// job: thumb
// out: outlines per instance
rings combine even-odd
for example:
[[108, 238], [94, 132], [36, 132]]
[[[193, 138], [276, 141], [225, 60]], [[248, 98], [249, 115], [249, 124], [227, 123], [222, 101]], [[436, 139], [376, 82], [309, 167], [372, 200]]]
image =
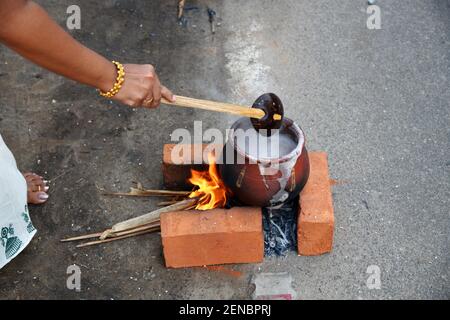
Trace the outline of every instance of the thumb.
[[161, 95], [166, 99], [171, 102], [175, 102], [175, 97], [171, 91], [166, 87], [165, 86], [161, 86]]

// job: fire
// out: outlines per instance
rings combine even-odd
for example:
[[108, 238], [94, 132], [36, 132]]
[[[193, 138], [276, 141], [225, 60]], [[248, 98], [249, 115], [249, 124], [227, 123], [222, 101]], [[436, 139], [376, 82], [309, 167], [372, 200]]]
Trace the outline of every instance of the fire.
[[191, 177], [188, 181], [199, 188], [195, 190], [189, 195], [189, 198], [200, 197], [195, 209], [200, 210], [206, 210], [225, 206], [227, 199], [228, 190], [220, 178], [216, 166], [214, 157], [210, 154], [208, 155], [209, 163], [208, 171], [201, 171], [191, 170]]

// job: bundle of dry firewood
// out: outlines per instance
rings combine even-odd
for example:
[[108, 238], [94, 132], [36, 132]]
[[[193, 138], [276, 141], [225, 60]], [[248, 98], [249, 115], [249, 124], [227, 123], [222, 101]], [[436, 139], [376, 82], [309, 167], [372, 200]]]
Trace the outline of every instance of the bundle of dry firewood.
[[187, 210], [195, 208], [199, 198], [187, 198], [191, 192], [181, 191], [157, 190], [145, 190], [139, 183], [137, 188], [131, 188], [130, 193], [103, 193], [104, 195], [123, 196], [170, 196], [173, 200], [161, 202], [160, 205], [168, 205], [158, 209], [137, 217], [117, 223], [110, 228], [100, 232], [67, 238], [61, 240], [62, 242], [77, 241], [99, 238], [94, 240], [77, 245], [77, 247], [83, 247], [100, 244], [135, 236], [153, 232], [160, 230], [160, 215], [165, 212]]

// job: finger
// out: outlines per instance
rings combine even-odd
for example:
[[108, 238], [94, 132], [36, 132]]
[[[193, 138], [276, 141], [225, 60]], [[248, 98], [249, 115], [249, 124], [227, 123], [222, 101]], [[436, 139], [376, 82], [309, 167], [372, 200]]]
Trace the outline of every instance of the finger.
[[33, 180], [33, 181], [35, 188], [37, 188], [38, 191], [44, 191], [44, 192], [48, 191], [49, 187], [45, 185], [44, 181], [41, 179], [35, 179], [37, 180]]
[[151, 98], [147, 98], [142, 102], [142, 106], [146, 108], [152, 108], [153, 98], [154, 97], [149, 97]]
[[175, 102], [175, 97], [171, 91], [166, 87], [164, 86], [160, 86], [162, 87], [161, 91], [162, 97], [163, 97], [169, 101], [171, 102]]
[[49, 196], [44, 192], [35, 192], [28, 194], [28, 201], [33, 204], [40, 204], [46, 202]]
[[34, 183], [44, 183], [44, 178], [38, 175], [34, 174], [30, 175], [25, 177], [26, 180]]
[[49, 188], [48, 186], [43, 187], [40, 185], [29, 185], [27, 189], [28, 192], [46, 192], [50, 189]]
[[39, 178], [43, 179], [43, 177], [32, 172], [25, 172], [27, 173], [23, 173], [23, 175], [26, 179], [30, 179]]
[[158, 107], [160, 105], [161, 99], [161, 85], [158, 78], [156, 77], [154, 86], [153, 87], [153, 101], [151, 107], [154, 108]]
[[29, 173], [31, 174], [24, 174], [24, 177], [26, 181], [28, 187], [29, 186], [33, 186], [38, 184], [42, 182], [43, 182], [43, 178], [33, 173]]
[[142, 103], [140, 103], [140, 104], [135, 101], [135, 100], [130, 99], [126, 101], [125, 104], [129, 106], [131, 108], [138, 108], [142, 106]]
[[49, 187], [45, 185], [44, 181], [41, 179], [36, 179], [28, 182], [28, 190], [33, 192], [44, 191], [48, 191]]
[[131, 106], [135, 108], [139, 108], [144, 106], [149, 102], [147, 101], [152, 99], [152, 96], [146, 95], [141, 91], [140, 93], [137, 93], [137, 95], [131, 105]]

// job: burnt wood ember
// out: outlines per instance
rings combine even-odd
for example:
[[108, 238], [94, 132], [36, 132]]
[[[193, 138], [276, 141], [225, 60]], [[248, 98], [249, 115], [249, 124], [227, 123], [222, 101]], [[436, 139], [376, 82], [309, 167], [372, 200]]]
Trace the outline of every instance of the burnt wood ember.
[[277, 208], [262, 208], [263, 216], [264, 246], [265, 256], [271, 256], [273, 255], [282, 256], [286, 255], [289, 251], [297, 251], [297, 227], [298, 203], [298, 197], [292, 201], [285, 203]]

